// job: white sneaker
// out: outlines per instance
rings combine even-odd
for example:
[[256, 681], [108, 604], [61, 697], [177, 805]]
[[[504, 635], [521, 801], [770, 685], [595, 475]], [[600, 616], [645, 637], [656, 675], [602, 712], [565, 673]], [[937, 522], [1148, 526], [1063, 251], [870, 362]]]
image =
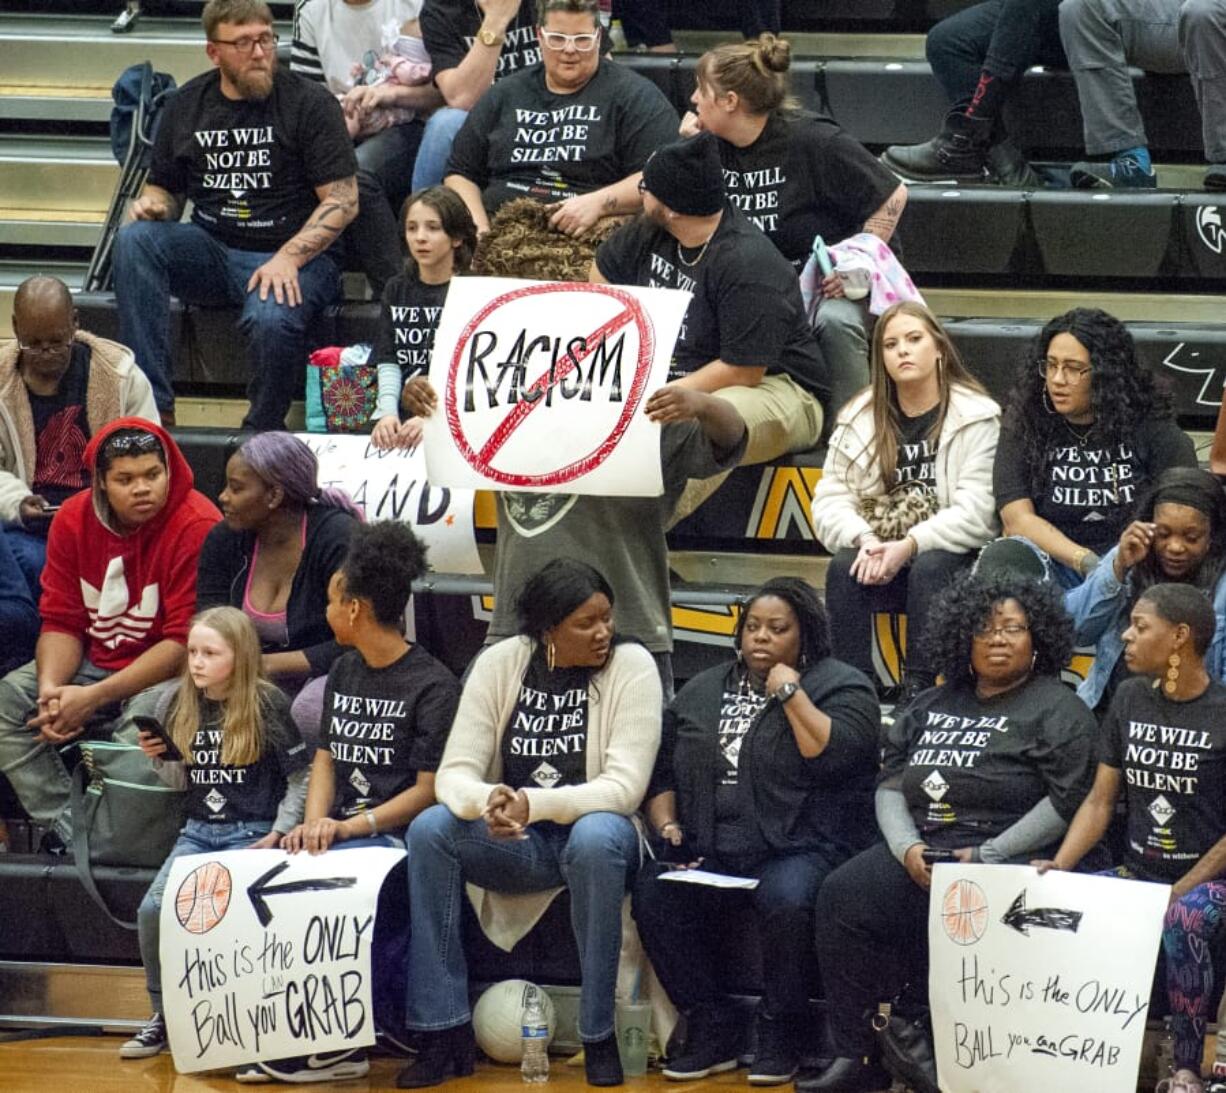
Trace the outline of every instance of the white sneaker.
[[235, 1076], [237, 1081], [244, 1084], [253, 1084], [272, 1080], [290, 1083], [304, 1083], [345, 1080], [363, 1077], [368, 1074], [370, 1067], [366, 1052], [361, 1049], [349, 1049], [337, 1052], [322, 1053], [257, 1063], [237, 1071]]

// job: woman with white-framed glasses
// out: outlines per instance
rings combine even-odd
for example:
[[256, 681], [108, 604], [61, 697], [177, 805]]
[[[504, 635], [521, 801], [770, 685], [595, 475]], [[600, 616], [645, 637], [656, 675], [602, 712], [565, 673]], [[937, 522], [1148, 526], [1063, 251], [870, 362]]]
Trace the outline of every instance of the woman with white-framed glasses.
[[1049, 575], [1066, 590], [1080, 585], [1119, 538], [1145, 488], [1167, 467], [1197, 465], [1193, 443], [1173, 420], [1169, 396], [1138, 361], [1133, 337], [1121, 321], [1100, 309], [1076, 308], [1052, 319], [1041, 331], [1025, 364], [1021, 367], [1003, 417], [994, 470], [994, 492], [1006, 536], [1021, 538], [1047, 559]]

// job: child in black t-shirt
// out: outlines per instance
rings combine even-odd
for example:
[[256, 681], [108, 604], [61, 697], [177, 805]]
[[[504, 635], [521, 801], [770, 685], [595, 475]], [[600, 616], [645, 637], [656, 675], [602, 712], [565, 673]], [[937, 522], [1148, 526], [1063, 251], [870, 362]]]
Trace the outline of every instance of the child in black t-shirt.
[[275, 848], [284, 833], [293, 829], [302, 816], [307, 774], [305, 750], [282, 692], [262, 676], [260, 640], [247, 616], [234, 607], [216, 607], [197, 615], [188, 634], [186, 659], [177, 690], [166, 695], [158, 710], [182, 759], [168, 760], [166, 743], [154, 733], [141, 730], [138, 742], [166, 784], [187, 790], [185, 826], [138, 909], [139, 942], [154, 1014], [144, 1028], [119, 1049], [122, 1058], [143, 1058], [159, 1053], [168, 1044], [162, 1008], [159, 949], [159, 919], [164, 890], [174, 859], [187, 855], [247, 848]]
[[377, 365], [378, 391], [372, 442], [377, 449], [414, 448], [421, 439], [420, 421], [400, 418], [401, 389], [411, 376], [428, 373], [435, 332], [453, 275], [468, 271], [476, 244], [476, 228], [467, 206], [456, 192], [437, 185], [414, 193], [406, 200], [402, 213], [402, 231], [409, 254], [403, 273], [391, 279], [383, 292], [379, 334], [371, 357]]

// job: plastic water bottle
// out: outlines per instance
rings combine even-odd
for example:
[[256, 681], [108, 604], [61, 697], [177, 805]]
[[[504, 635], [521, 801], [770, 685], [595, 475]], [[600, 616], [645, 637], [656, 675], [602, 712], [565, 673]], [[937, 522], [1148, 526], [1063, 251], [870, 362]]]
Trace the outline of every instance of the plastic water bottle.
[[548, 1026], [538, 988], [534, 987], [528, 990], [521, 1021], [522, 1053], [521, 1074], [525, 1083], [543, 1083], [549, 1080], [550, 1063], [547, 1052]]

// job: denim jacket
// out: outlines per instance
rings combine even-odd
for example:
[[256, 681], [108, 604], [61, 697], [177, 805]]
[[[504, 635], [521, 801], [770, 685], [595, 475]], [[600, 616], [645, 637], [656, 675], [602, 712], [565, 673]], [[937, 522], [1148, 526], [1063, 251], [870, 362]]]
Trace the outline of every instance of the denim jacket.
[[[1096, 644], [1095, 656], [1085, 679], [1077, 689], [1078, 696], [1092, 709], [1097, 708], [1123, 650], [1122, 634], [1128, 624], [1124, 611], [1129, 598], [1130, 577], [1122, 583], [1115, 579], [1114, 562], [1118, 546], [1104, 555], [1100, 563], [1081, 585], [1065, 592], [1065, 605], [1076, 626], [1076, 639], [1079, 645]], [[1213, 606], [1216, 622], [1215, 632], [1205, 658], [1205, 667], [1212, 678], [1226, 682], [1226, 577], [1222, 577], [1214, 591]]]

